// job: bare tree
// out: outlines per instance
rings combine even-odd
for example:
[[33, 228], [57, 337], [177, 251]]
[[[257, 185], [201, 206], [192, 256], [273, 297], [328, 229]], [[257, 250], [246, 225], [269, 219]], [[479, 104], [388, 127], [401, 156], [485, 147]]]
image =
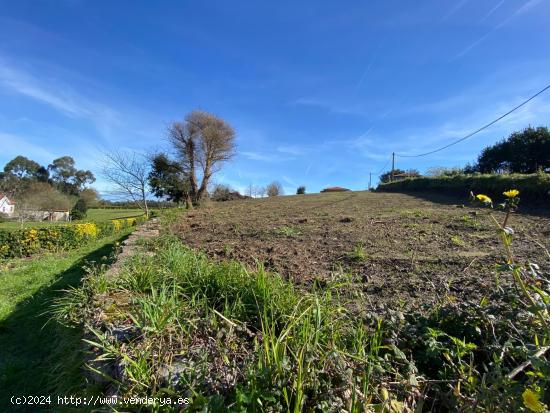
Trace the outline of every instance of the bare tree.
[[147, 157], [137, 154], [134, 152], [130, 153], [115, 151], [113, 152], [104, 154], [105, 158], [101, 174], [108, 181], [115, 186], [115, 190], [111, 191], [114, 195], [118, 195], [127, 198], [129, 197], [139, 208], [143, 210], [147, 218], [149, 217], [149, 211], [147, 198], [149, 194], [148, 187], [149, 163]]
[[[218, 171], [222, 163], [228, 160], [235, 154], [235, 133], [232, 127], [222, 119], [212, 114], [196, 110], [186, 116], [184, 122], [175, 122], [170, 126], [168, 131], [170, 140], [175, 149], [184, 171], [189, 177], [189, 193], [188, 204], [198, 205], [206, 193], [209, 181], [213, 174]], [[199, 186], [197, 172], [203, 177]]]
[[258, 197], [262, 198], [266, 196], [267, 191], [266, 187], [262, 186], [258, 186], [257, 188], [256, 186], [256, 193]]
[[273, 181], [273, 182], [269, 184], [266, 188], [267, 196], [270, 197], [282, 195], [284, 194], [283, 188], [281, 184], [277, 181]]

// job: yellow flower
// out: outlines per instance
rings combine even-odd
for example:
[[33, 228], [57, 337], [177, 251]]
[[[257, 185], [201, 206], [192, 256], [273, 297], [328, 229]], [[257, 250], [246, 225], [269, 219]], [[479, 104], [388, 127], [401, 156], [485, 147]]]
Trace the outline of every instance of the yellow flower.
[[480, 201], [484, 203], [492, 203], [492, 202], [491, 198], [487, 196], [482, 194], [478, 194], [477, 196], [476, 194], [476, 198]]
[[522, 395], [524, 404], [531, 412], [539, 413], [544, 411], [544, 405], [540, 402], [539, 397], [540, 397], [538, 393], [530, 389], [526, 389]]
[[519, 196], [519, 190], [515, 189], [513, 189], [503, 192], [503, 196], [504, 195], [508, 198], [515, 198], [518, 194]]

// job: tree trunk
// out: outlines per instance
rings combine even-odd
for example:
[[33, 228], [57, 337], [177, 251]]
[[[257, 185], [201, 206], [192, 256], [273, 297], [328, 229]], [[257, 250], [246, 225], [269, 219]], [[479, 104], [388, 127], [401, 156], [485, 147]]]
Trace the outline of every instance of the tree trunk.
[[200, 188], [198, 189], [196, 199], [196, 204], [200, 203], [206, 191], [210, 177], [211, 177], [210, 167], [208, 164], [205, 169]]

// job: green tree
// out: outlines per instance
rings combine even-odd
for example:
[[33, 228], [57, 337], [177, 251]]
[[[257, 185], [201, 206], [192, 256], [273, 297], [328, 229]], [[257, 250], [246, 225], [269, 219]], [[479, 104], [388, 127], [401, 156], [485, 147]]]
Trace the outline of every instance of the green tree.
[[535, 128], [529, 127], [519, 132], [514, 132], [507, 138], [497, 143], [482, 150], [474, 169], [478, 172], [485, 173], [534, 173], [541, 169], [546, 171], [550, 169], [550, 133], [547, 127], [539, 127]]
[[76, 220], [80, 220], [85, 218], [87, 214], [88, 207], [85, 200], [81, 198], [79, 198], [73, 207], [70, 213], [71, 217], [71, 219]]
[[19, 155], [6, 164], [2, 173], [0, 173], [0, 191], [4, 192], [11, 196], [15, 196], [25, 190], [31, 182], [47, 182], [48, 178], [48, 170], [36, 162], [23, 156]]
[[51, 175], [51, 180], [55, 187], [64, 193], [72, 195], [78, 195], [83, 189], [85, 185], [95, 182], [95, 178], [92, 172], [88, 170], [78, 170], [75, 166], [75, 162], [73, 158], [69, 156], [64, 156], [54, 160], [52, 164], [48, 165], [48, 169]]
[[299, 195], [300, 194], [305, 194], [306, 190], [306, 187], [304, 186], [299, 186], [296, 193]]
[[189, 177], [184, 171], [180, 163], [172, 160], [164, 153], [155, 154], [151, 159], [151, 170], [148, 177], [148, 181], [152, 192], [156, 197], [166, 199], [170, 201], [179, 202], [185, 201], [189, 193]]
[[4, 173], [12, 175], [20, 179], [28, 179], [40, 181], [44, 182], [48, 180], [48, 171], [42, 166], [36, 162], [27, 158], [23, 156], [19, 155], [7, 163], [4, 168]]

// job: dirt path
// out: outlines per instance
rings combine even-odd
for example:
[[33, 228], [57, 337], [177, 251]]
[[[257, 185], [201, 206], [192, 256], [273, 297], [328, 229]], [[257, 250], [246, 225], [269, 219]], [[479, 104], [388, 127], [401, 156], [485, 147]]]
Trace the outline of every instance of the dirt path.
[[159, 218], [152, 218], [129, 235], [127, 239], [122, 242], [122, 250], [116, 260], [105, 274], [108, 277], [113, 277], [118, 274], [122, 265], [128, 258], [136, 253], [138, 249], [138, 240], [152, 238], [160, 235], [159, 225]]

